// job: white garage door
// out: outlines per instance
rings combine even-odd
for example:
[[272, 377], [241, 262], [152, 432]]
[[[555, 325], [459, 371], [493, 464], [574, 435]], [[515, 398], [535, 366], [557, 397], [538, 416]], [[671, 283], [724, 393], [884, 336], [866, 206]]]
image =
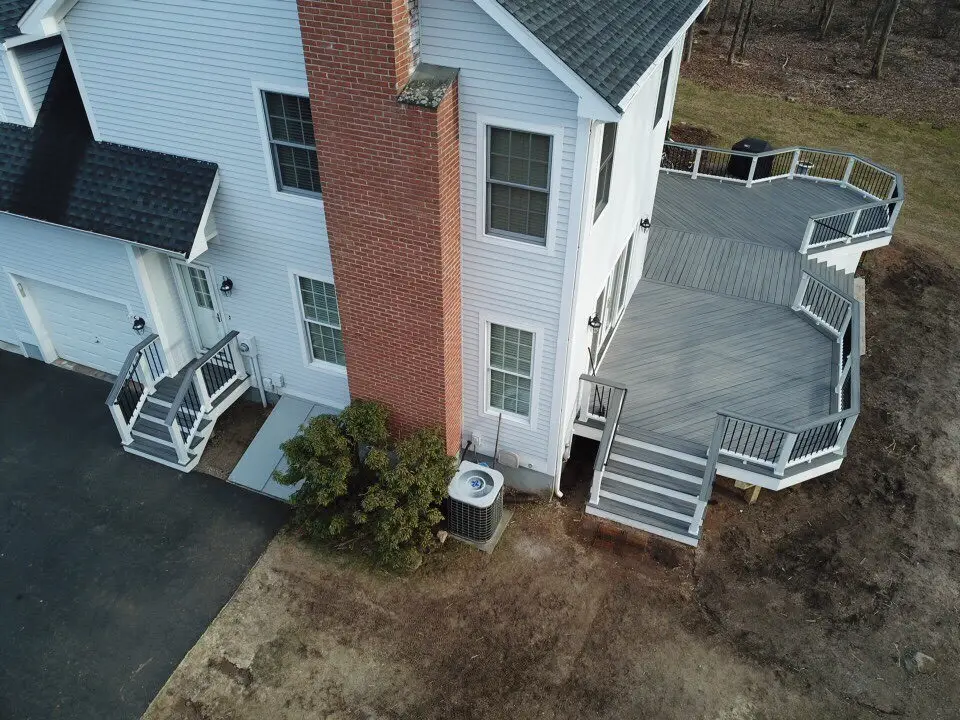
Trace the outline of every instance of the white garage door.
[[44, 326], [61, 358], [114, 374], [118, 373], [130, 349], [137, 343], [139, 338], [133, 331], [127, 308], [122, 304], [36, 281], [27, 284], [27, 289], [42, 317]]

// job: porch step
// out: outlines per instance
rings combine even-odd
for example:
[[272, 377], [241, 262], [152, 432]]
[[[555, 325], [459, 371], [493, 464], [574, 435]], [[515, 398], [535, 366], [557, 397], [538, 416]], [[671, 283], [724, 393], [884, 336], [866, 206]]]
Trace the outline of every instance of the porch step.
[[[125, 451], [150, 459], [175, 468], [187, 471], [192, 468], [193, 462], [183, 465], [181, 464], [173, 447], [160, 444], [137, 436], [132, 443], [123, 447]], [[195, 454], [189, 454], [191, 461], [196, 457]]]
[[136, 435], [146, 436], [147, 439], [158, 442], [162, 444], [172, 446], [169, 430], [166, 425], [161, 422], [156, 422], [146, 419], [141, 412], [141, 416], [137, 420], [132, 427], [132, 432]]
[[690, 534], [688, 522], [665, 517], [661, 515], [638, 508], [608, 497], [601, 497], [599, 503], [595, 506], [588, 503], [586, 513], [692, 546], [697, 546], [700, 536], [699, 528], [695, 534]]
[[606, 491], [624, 498], [656, 507], [668, 513], [674, 513], [689, 518], [693, 517], [697, 506], [698, 496], [673, 492], [669, 494], [663, 492], [663, 488], [654, 484], [639, 480], [633, 483], [624, 481], [614, 473], [604, 477], [601, 486], [601, 495]]
[[678, 476], [659, 467], [655, 464], [645, 464], [644, 468], [630, 463], [620, 462], [619, 456], [611, 455], [611, 459], [607, 462], [606, 471], [630, 478], [635, 478], [654, 485], [675, 491], [682, 494], [695, 495], [699, 493], [702, 478], [683, 474]]
[[165, 378], [156, 385], [154, 393], [151, 397], [156, 400], [170, 404], [176, 396], [180, 386], [180, 379], [179, 378]]
[[687, 455], [680, 457], [670, 451], [639, 446], [622, 441], [619, 435], [615, 439], [612, 447], [611, 458], [620, 462], [658, 471], [682, 479], [691, 479], [698, 483], [702, 480], [706, 459], [699, 463], [699, 458]]
[[661, 449], [699, 458], [704, 458], [699, 464], [704, 464], [708, 453], [708, 446], [697, 442], [647, 430], [620, 423], [617, 428], [617, 440], [629, 444], [635, 444], [631, 441], [650, 446], [655, 446]]
[[169, 405], [163, 405], [152, 400], [152, 398], [148, 398], [142, 408], [138, 422], [145, 419], [157, 423], [164, 423], [166, 416], [169, 411]]

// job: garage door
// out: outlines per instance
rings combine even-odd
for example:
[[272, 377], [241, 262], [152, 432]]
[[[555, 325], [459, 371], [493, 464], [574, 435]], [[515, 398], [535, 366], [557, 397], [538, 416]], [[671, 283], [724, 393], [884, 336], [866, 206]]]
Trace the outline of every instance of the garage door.
[[46, 330], [59, 356], [64, 359], [114, 374], [118, 373], [129, 351], [138, 341], [138, 337], [132, 330], [127, 308], [122, 304], [44, 283], [29, 282], [27, 289], [39, 311]]

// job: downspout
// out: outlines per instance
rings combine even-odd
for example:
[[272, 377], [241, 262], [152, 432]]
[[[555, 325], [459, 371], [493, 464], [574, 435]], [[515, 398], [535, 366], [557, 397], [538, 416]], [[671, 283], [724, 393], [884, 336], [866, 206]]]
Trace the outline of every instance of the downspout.
[[589, 194], [587, 190], [589, 182], [587, 175], [592, 155], [594, 121], [588, 118], [580, 118], [578, 128], [578, 146], [583, 126], [586, 130], [586, 139], [582, 172], [580, 218], [573, 282], [571, 290], [572, 298], [568, 320], [565, 342], [566, 351], [563, 358], [562, 381], [560, 404], [560, 435], [558, 445], [558, 454], [554, 482], [554, 494], [559, 498], [564, 497], [560, 487], [564, 452], [563, 445], [568, 414], [566, 406], [569, 385], [567, 376], [571, 361], [571, 348], [574, 332], [574, 323], [577, 307], [578, 291], [581, 272], [582, 250], [585, 238], [589, 230], [587, 218], [592, 216], [587, 206]]

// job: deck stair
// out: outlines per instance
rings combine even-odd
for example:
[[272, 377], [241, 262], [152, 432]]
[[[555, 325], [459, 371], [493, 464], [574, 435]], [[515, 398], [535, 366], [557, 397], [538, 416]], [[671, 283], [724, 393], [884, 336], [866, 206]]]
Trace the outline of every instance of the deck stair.
[[190, 363], [173, 377], [167, 370], [168, 364], [156, 335], [151, 335], [132, 350], [107, 402], [116, 423], [125, 451], [185, 472], [191, 471], [196, 467], [213, 432], [217, 419], [252, 386], [236, 344], [237, 333], [233, 331], [204, 355]]
[[689, 545], [696, 546], [700, 538], [707, 501], [701, 500], [708, 449], [698, 444], [620, 424], [614, 437], [608, 461], [600, 482], [598, 502], [587, 504], [586, 513]]

